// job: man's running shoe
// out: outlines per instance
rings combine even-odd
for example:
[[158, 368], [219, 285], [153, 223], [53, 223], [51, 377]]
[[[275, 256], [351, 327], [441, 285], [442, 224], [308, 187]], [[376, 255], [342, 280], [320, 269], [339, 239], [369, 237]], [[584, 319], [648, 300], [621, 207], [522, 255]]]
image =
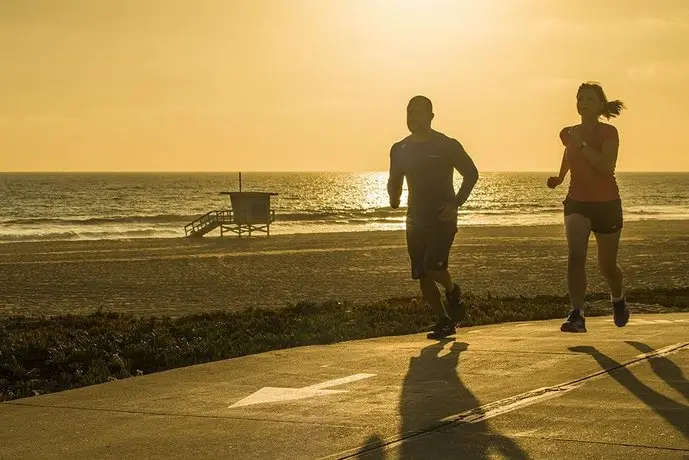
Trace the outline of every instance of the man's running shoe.
[[456, 330], [454, 322], [447, 318], [444, 318], [432, 327], [432, 331], [427, 334], [427, 338], [432, 339], [440, 339], [445, 338], [456, 333]]
[[567, 319], [561, 326], [561, 331], [564, 332], [582, 333], [587, 332], [585, 324], [585, 319], [580, 310], [577, 309], [570, 312]]

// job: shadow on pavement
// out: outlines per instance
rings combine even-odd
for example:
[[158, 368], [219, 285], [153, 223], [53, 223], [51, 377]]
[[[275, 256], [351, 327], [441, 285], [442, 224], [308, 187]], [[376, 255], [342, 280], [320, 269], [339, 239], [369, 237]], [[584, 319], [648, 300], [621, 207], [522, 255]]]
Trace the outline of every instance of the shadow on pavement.
[[[444, 418], [477, 408], [482, 404], [464, 384], [460, 377], [460, 354], [468, 349], [468, 344], [446, 340], [439, 343], [434, 343], [422, 349], [419, 356], [410, 358], [408, 371], [403, 382], [400, 404], [401, 425], [400, 433], [405, 439], [394, 448], [399, 450], [399, 459], [485, 459], [496, 453], [511, 459], [524, 459], [528, 458], [525, 452], [520, 449], [514, 441], [493, 431], [487, 421], [473, 422], [471, 432], [461, 432], [461, 426], [457, 425], [439, 428], [446, 422], [439, 422]], [[385, 459], [385, 455], [379, 450], [363, 452], [356, 458], [365, 459]], [[433, 427], [439, 430], [428, 433]], [[451, 343], [448, 351], [445, 346]]]
[[[613, 378], [622, 386], [671, 424], [689, 440], [689, 406], [681, 404], [654, 390], [642, 382], [626, 367], [621, 367], [622, 365], [613, 359], [590, 346], [571, 347], [570, 351], [588, 354], [596, 360], [603, 370], [614, 369], [609, 372], [609, 376]], [[655, 373], [661, 372], [661, 378], [667, 382], [667, 378], [681, 372], [673, 362], [671, 366], [661, 363], [656, 363]], [[643, 350], [652, 350], [646, 345], [640, 344]], [[653, 364], [654, 359], [648, 360]]]
[[[686, 400], [689, 401], [689, 381], [679, 366], [665, 356], [657, 356], [649, 360], [651, 367], [655, 374], [678, 392], [683, 395]], [[624, 342], [632, 346], [643, 353], [649, 353], [653, 351], [653, 348], [643, 343], [632, 341]]]

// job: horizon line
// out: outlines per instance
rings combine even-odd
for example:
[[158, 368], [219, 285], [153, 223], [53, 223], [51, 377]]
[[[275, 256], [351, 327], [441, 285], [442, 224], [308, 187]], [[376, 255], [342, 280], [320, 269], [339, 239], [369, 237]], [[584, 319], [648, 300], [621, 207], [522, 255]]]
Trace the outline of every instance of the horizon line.
[[[323, 173], [387, 173], [388, 169], [375, 170], [364, 169], [360, 170], [33, 170], [18, 170], [0, 171], [0, 174], [128, 174], [233, 174], [243, 173], [258, 174], [286, 174]], [[615, 173], [689, 173], [689, 170], [619, 170]], [[553, 170], [548, 169], [546, 170], [484, 170], [479, 172], [490, 173], [553, 173]]]

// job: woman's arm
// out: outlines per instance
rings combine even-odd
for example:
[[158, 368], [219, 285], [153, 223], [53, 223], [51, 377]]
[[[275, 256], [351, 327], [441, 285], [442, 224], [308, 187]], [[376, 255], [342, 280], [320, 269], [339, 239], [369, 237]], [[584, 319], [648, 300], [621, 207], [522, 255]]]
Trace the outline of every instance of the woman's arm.
[[567, 148], [563, 153], [560, 169], [558, 176], [553, 176], [548, 179], [547, 184], [550, 188], [554, 188], [561, 184], [564, 180], [570, 168], [567, 156]]
[[567, 155], [567, 149], [565, 149], [563, 153], [560, 169], [558, 176], [559, 180], [563, 182], [570, 168]]
[[615, 173], [616, 164], [618, 153], [619, 142], [614, 139], [608, 139], [603, 142], [600, 153], [587, 144], [582, 146], [581, 151], [584, 156], [598, 172], [611, 175]]
[[581, 137], [580, 127], [571, 128], [569, 132], [570, 137], [575, 145], [580, 146], [582, 154], [595, 170], [601, 173], [610, 175], [614, 174], [618, 155], [619, 142], [619, 138], [617, 130], [614, 126], [609, 125], [605, 125], [606, 130], [605, 135], [600, 152], [595, 149], [583, 141]]

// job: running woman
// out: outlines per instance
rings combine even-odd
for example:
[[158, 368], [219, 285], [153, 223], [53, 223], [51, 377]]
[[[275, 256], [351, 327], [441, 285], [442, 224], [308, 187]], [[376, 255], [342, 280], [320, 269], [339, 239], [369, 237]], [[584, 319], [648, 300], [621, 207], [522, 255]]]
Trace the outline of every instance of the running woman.
[[622, 205], [615, 174], [619, 143], [618, 131], [614, 126], [601, 122], [600, 117], [608, 119], [618, 116], [625, 105], [617, 99], [609, 102], [600, 84], [588, 82], [581, 85], [577, 92], [577, 110], [581, 118], [581, 124], [561, 129], [560, 138], [565, 148], [558, 176], [550, 177], [546, 184], [552, 189], [563, 183], [567, 171], [571, 172], [569, 189], [564, 204], [564, 219], [568, 249], [568, 265], [567, 278], [571, 309], [567, 319], [561, 326], [562, 332], [586, 332], [584, 312], [585, 293], [587, 288], [586, 263], [588, 244], [591, 232], [596, 236], [599, 270], [609, 286], [616, 327], [626, 326], [630, 315], [623, 290], [623, 274], [617, 262], [618, 251], [623, 221]]

